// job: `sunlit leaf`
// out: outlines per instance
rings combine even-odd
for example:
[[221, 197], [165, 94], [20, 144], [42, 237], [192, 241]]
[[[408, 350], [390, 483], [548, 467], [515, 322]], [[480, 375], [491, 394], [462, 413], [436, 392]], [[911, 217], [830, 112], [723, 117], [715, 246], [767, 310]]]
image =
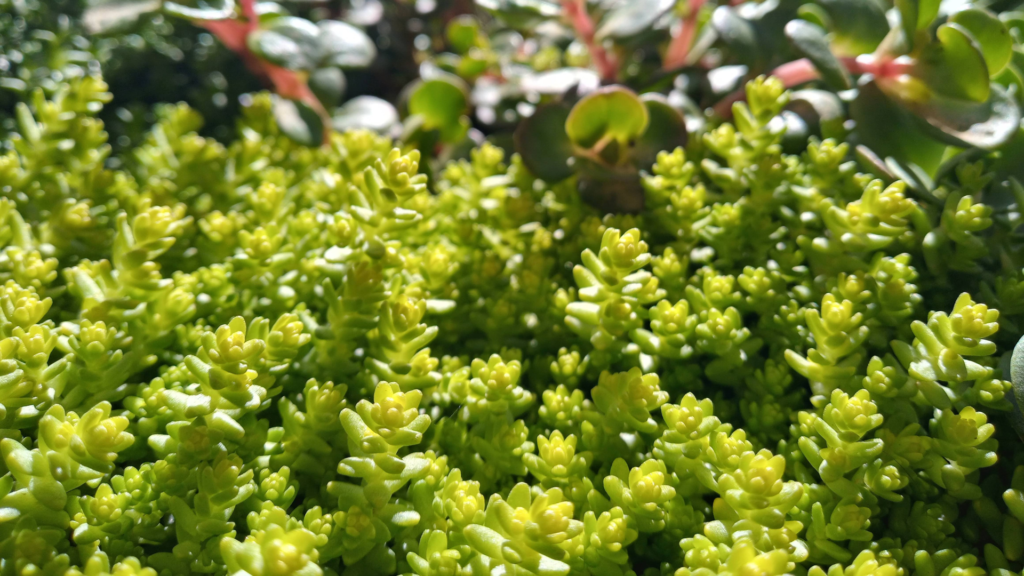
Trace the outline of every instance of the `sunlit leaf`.
[[938, 41], [930, 44], [920, 58], [917, 73], [932, 91], [947, 97], [982, 102], [988, 101], [990, 80], [984, 58], [977, 44], [965, 29], [954, 23], [940, 25], [936, 32]]
[[566, 132], [573, 143], [583, 148], [590, 148], [599, 142], [612, 140], [624, 145], [638, 138], [648, 126], [648, 116], [647, 109], [636, 94], [622, 86], [609, 86], [588, 94], [574, 106], [565, 123]]
[[953, 14], [949, 20], [967, 30], [980, 47], [991, 77], [1000, 72], [1011, 60], [1013, 44], [1008, 27], [997, 17], [989, 11], [977, 8], [971, 8]]

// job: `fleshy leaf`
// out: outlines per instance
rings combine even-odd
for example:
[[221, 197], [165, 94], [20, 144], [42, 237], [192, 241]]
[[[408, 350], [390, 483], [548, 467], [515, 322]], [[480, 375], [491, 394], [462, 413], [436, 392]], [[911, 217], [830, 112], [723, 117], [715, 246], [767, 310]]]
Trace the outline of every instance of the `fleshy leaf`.
[[573, 148], [565, 129], [566, 121], [569, 116], [570, 107], [562, 103], [554, 103], [539, 108], [529, 117], [522, 120], [516, 130], [514, 137], [516, 149], [531, 172], [537, 176], [550, 182], [556, 182], [572, 176], [573, 170], [571, 163]]
[[1006, 24], [989, 11], [977, 8], [971, 8], [953, 14], [949, 20], [967, 30], [980, 47], [987, 66], [990, 76], [995, 76], [1008, 64], [1012, 56], [1013, 42]]
[[398, 123], [399, 119], [397, 110], [388, 101], [372, 96], [365, 95], [356, 97], [348, 101], [337, 110], [333, 117], [332, 125], [337, 130], [341, 131], [360, 128], [368, 129], [380, 132], [386, 132]]
[[569, 138], [574, 144], [583, 148], [591, 148], [600, 142], [616, 141], [621, 145], [625, 145], [639, 137], [648, 126], [648, 118], [647, 109], [636, 94], [629, 90], [620, 86], [611, 86], [597, 90], [582, 99], [573, 107], [565, 123], [565, 130]]
[[977, 44], [966, 29], [954, 23], [940, 25], [936, 32], [938, 42], [930, 44], [922, 56], [916, 71], [933, 92], [953, 98], [984, 102], [989, 98], [989, 76], [984, 58]]
[[852, 85], [851, 77], [847, 71], [832, 53], [824, 30], [813, 24], [802, 20], [793, 20], [786, 25], [785, 34], [798, 52], [812, 62], [821, 75], [823, 80], [833, 87], [842, 90], [849, 89]]
[[192, 1], [186, 0], [182, 2], [176, 2], [164, 1], [163, 10], [173, 15], [192, 20], [220, 20], [231, 18], [234, 14], [236, 6], [234, 0], [200, 0]]
[[647, 128], [636, 142], [634, 157], [639, 168], [648, 169], [653, 165], [659, 152], [673, 150], [678, 147], [685, 147], [687, 142], [686, 122], [682, 113], [670, 105], [665, 97], [656, 93], [641, 95], [641, 100], [646, 108], [649, 119]]
[[1015, 133], [1020, 125], [1021, 115], [1020, 109], [1005, 89], [997, 85], [992, 85], [990, 92], [991, 96], [987, 102], [979, 103], [950, 99], [936, 95], [926, 103], [913, 106], [913, 110], [932, 128], [937, 131], [935, 135], [953, 145], [962, 147], [973, 146], [986, 149], [993, 149], [1007, 142]]
[[279, 97], [274, 100], [273, 112], [281, 131], [289, 137], [297, 142], [307, 146], [317, 146], [323, 141], [324, 127], [320, 116], [308, 103]]
[[272, 63], [291, 70], [312, 70], [319, 60], [319, 30], [315, 24], [302, 18], [292, 17], [280, 17], [272, 21], [269, 27], [256, 31], [248, 36], [247, 41], [249, 48], [259, 56]]
[[462, 121], [468, 105], [465, 88], [461, 80], [456, 77], [445, 76], [419, 82], [410, 95], [408, 107], [409, 113], [423, 118], [423, 126], [428, 130], [440, 130], [443, 140], [450, 142], [458, 141], [465, 133], [466, 128]]
[[317, 23], [320, 33], [320, 50], [324, 65], [335, 66], [343, 68], [362, 68], [370, 65], [377, 56], [376, 47], [371, 39], [360, 29], [347, 23], [333, 20], [325, 20]]

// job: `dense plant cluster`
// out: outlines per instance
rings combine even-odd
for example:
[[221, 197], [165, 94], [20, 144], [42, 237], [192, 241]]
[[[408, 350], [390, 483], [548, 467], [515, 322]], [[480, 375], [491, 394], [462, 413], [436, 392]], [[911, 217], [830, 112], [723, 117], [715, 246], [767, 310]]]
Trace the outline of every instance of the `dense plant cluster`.
[[196, 134], [202, 119], [185, 105], [165, 105], [147, 139], [115, 171], [104, 167], [110, 149], [96, 113], [111, 97], [102, 81], [87, 76], [19, 108], [20, 126], [0, 164], [3, 226], [0, 363], [0, 571], [4, 574], [420, 574], [871, 574], [972, 575], [1020, 571], [1024, 544], [1024, 460], [1015, 455], [1008, 353], [1024, 310], [1024, 279], [1013, 233], [1024, 194], [1019, 184], [995, 187], [983, 161], [962, 164], [940, 181], [936, 202], [913, 198], [905, 184], [859, 173], [844, 142], [814, 140], [799, 156], [782, 153], [779, 117], [790, 95], [775, 78], [752, 81], [734, 117], [683, 147], [661, 152], [641, 180], [647, 201], [641, 214], [604, 216], [581, 201], [573, 178], [551, 185], [531, 175], [520, 158], [487, 143], [428, 178], [420, 172], [420, 153], [369, 131], [332, 132], [326, 147], [304, 148], [279, 132], [270, 95], [259, 95], [243, 110], [237, 140], [229, 147]]
[[222, 0], [0, 0], [0, 462], [0, 576], [361, 576], [1014, 576], [1024, 570], [1024, 388], [1024, 125], [1024, 6], [1012, 1], [864, 0], [332, 0], [307, 4]]

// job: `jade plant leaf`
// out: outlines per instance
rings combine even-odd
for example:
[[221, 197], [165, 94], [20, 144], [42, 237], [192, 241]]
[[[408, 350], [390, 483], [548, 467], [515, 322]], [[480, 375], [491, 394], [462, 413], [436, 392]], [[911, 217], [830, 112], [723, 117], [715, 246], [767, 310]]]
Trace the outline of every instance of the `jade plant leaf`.
[[347, 87], [347, 80], [343, 71], [338, 68], [332, 67], [325, 67], [314, 70], [310, 75], [308, 81], [309, 86], [316, 98], [327, 108], [333, 108], [339, 105], [343, 98]]
[[314, 23], [302, 18], [286, 16], [273, 19], [267, 28], [260, 29], [248, 36], [247, 41], [249, 48], [264, 60], [291, 70], [312, 70], [320, 60], [319, 45], [320, 29]]
[[184, 0], [180, 2], [164, 1], [163, 10], [173, 15], [191, 20], [207, 21], [212, 20], [220, 20], [231, 18], [234, 14], [236, 6], [234, 0]]
[[785, 34], [798, 53], [810, 60], [821, 75], [823, 80], [831, 86], [840, 90], [852, 88], [852, 80], [849, 73], [832, 53], [825, 31], [814, 24], [803, 20], [793, 20], [786, 25]]
[[341, 131], [360, 128], [381, 132], [386, 132], [398, 124], [399, 116], [395, 107], [385, 100], [373, 96], [366, 95], [353, 98], [340, 107], [333, 116], [332, 123], [334, 129]]
[[928, 45], [921, 57], [916, 70], [917, 74], [934, 93], [953, 98], [984, 102], [988, 100], [990, 83], [988, 70], [983, 56], [978, 45], [966, 29], [954, 23], [940, 25], [936, 32], [937, 42]]
[[423, 128], [429, 130], [439, 130], [442, 140], [449, 143], [460, 140], [465, 134], [468, 127], [468, 121], [465, 116], [468, 109], [468, 101], [465, 84], [456, 77], [444, 75], [428, 80], [421, 80], [412, 90], [408, 104], [409, 114], [421, 116], [423, 123]]
[[[889, 29], [889, 25], [886, 15], [887, 5], [881, 0], [817, 0], [817, 4], [806, 4], [801, 7], [801, 17], [810, 12], [821, 13], [813, 8], [820, 7], [828, 21], [826, 27], [831, 34], [830, 44], [833, 50], [840, 56], [851, 56], [873, 51], [884, 38]], [[806, 6], [812, 10], [805, 10]]]
[[671, 151], [678, 147], [685, 147], [688, 137], [685, 118], [681, 112], [669, 104], [665, 97], [657, 93], [641, 95], [641, 100], [646, 108], [649, 120], [647, 128], [637, 141], [634, 150], [634, 156], [638, 168], [649, 169], [656, 160], [657, 154], [661, 151]]
[[1009, 63], [1013, 52], [1013, 42], [1006, 24], [989, 11], [977, 8], [972, 8], [957, 12], [950, 17], [949, 21], [958, 25], [967, 31], [977, 43], [981, 50], [989, 72], [990, 76], [995, 76]]
[[323, 142], [325, 126], [320, 116], [309, 104], [301, 101], [277, 97], [274, 100], [273, 113], [280, 129], [285, 135], [299, 143], [308, 146], [318, 146]]
[[1021, 121], [1021, 113], [1019, 108], [1004, 88], [998, 85], [992, 85], [988, 102], [979, 103], [934, 96], [926, 103], [912, 106], [912, 110], [931, 128], [930, 132], [936, 137], [954, 146], [974, 146], [985, 149], [994, 149], [1005, 143], [1016, 133]]
[[901, 24], [908, 46], [913, 47], [916, 42], [918, 32], [928, 27], [938, 14], [941, 0], [894, 0], [901, 18]]
[[565, 128], [570, 112], [570, 105], [563, 103], [553, 103], [539, 108], [529, 117], [522, 120], [516, 130], [514, 137], [515, 147], [529, 170], [537, 176], [550, 182], [558, 182], [574, 174], [573, 159], [573, 147]]
[[590, 149], [599, 144], [603, 145], [614, 142], [619, 146], [625, 146], [636, 140], [646, 130], [649, 120], [647, 108], [636, 94], [630, 90], [620, 86], [611, 86], [594, 91], [587, 95], [574, 106], [565, 123], [565, 130], [572, 143], [581, 148]]
[[624, 38], [636, 35], [646, 30], [674, 6], [675, 0], [628, 0], [623, 2], [621, 1], [606, 13], [596, 33], [596, 38], [600, 39], [609, 38]]
[[319, 30], [319, 50], [323, 65], [345, 68], [359, 68], [369, 66], [376, 57], [377, 53], [375, 44], [364, 31], [348, 23], [332, 20], [325, 20], [317, 23]]

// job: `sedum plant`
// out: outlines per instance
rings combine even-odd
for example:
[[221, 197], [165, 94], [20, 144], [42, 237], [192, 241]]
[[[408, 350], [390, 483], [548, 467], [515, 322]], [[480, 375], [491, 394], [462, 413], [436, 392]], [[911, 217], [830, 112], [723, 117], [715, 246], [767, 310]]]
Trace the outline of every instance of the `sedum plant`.
[[0, 168], [0, 575], [517, 575], [916, 574], [1009, 576], [1024, 569], [1024, 460], [1013, 450], [1019, 411], [1013, 385], [1021, 364], [1010, 356], [1021, 318], [1020, 184], [994, 172], [998, 157], [962, 162], [936, 181], [943, 204], [912, 194], [912, 186], [858, 172], [846, 141], [815, 140], [797, 155], [785, 152], [783, 112], [792, 96], [776, 77], [750, 81], [734, 118], [641, 162], [643, 123], [613, 114], [620, 102], [651, 122], [656, 105], [616, 88], [581, 98], [564, 125], [573, 157], [623, 169], [644, 194], [630, 212], [602, 213], [584, 199], [594, 166], [549, 182], [532, 172], [529, 158], [486, 143], [426, 174], [421, 152], [368, 130], [331, 131], [313, 148], [293, 141], [274, 118], [274, 96], [259, 93], [245, 108], [229, 146], [197, 134], [203, 120], [185, 105], [161, 106], [148, 138], [114, 169], [98, 112], [111, 97], [102, 79], [90, 75], [23, 103]]

